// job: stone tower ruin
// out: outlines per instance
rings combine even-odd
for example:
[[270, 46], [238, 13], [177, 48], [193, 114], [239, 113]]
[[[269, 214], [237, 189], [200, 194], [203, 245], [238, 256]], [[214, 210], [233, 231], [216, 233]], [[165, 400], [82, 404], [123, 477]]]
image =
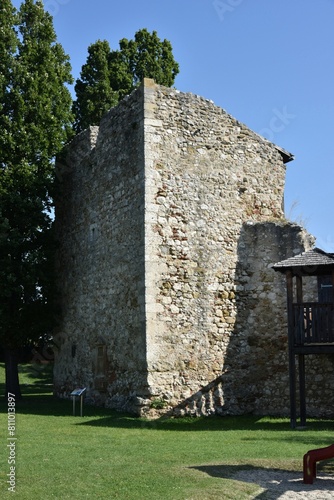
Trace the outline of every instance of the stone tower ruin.
[[55, 393], [66, 398], [75, 387], [87, 387], [87, 398], [93, 403], [146, 415], [158, 408], [175, 415], [194, 415], [255, 413], [262, 414], [288, 414], [289, 408], [285, 280], [271, 269], [271, 264], [311, 248], [313, 240], [302, 228], [285, 220], [283, 209], [283, 200], [286, 163], [293, 158], [290, 154], [258, 135], [207, 99], [156, 85], [152, 80], [145, 79], [141, 86], [103, 117], [99, 126], [91, 127], [77, 136], [65, 150], [58, 164], [59, 193], [56, 207], [56, 221], [59, 246], [57, 261], [61, 308], [61, 318], [56, 335]]

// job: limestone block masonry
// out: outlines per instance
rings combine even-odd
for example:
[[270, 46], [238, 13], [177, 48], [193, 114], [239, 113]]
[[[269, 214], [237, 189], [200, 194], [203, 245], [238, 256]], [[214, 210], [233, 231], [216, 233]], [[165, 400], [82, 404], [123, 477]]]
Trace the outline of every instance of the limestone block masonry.
[[[76, 137], [64, 151], [58, 163], [59, 190], [56, 212], [56, 223], [59, 246], [57, 262], [61, 315], [56, 336], [55, 393], [66, 398], [76, 385], [87, 387], [87, 399], [93, 403], [151, 416], [156, 411], [179, 415], [239, 414], [244, 413], [287, 415], [289, 411], [286, 295], [284, 279], [270, 268], [271, 264], [310, 248], [314, 241], [302, 228], [285, 220], [282, 207], [285, 178], [285, 162], [290, 155], [252, 131], [209, 100], [158, 85], [146, 78], [141, 86], [103, 117], [99, 127], [91, 127]], [[327, 407], [326, 399], [315, 388], [310, 397], [310, 412]], [[327, 371], [333, 374], [330, 362]]]

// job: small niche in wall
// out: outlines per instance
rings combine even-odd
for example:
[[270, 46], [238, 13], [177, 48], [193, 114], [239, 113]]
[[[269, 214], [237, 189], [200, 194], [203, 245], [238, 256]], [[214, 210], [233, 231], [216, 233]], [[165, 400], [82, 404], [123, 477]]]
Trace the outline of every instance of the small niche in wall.
[[106, 390], [107, 382], [107, 346], [103, 341], [99, 341], [96, 345], [95, 352], [95, 365], [94, 384], [95, 388], [101, 392]]
[[98, 231], [97, 224], [95, 223], [93, 224], [91, 224], [89, 228], [89, 242], [92, 243], [96, 242], [98, 235]]
[[97, 348], [97, 367], [96, 371], [97, 375], [105, 375], [106, 371], [106, 345], [98, 345]]

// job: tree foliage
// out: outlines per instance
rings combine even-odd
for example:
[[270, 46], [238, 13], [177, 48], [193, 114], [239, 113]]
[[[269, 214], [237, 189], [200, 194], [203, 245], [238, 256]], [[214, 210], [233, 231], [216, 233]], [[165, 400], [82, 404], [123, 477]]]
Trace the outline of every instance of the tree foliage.
[[0, 87], [1, 97], [0, 120], [1, 131], [0, 138], [0, 343], [4, 349], [14, 349], [43, 334], [50, 328], [52, 319], [53, 257], [52, 192], [54, 180], [54, 158], [66, 140], [72, 125], [71, 96], [65, 84], [72, 83], [69, 59], [56, 39], [51, 16], [45, 12], [41, 1], [25, 0], [17, 12], [13, 7], [10, 0], [2, 0], [0, 8]]
[[110, 78], [110, 48], [109, 43], [105, 40], [103, 41], [99, 40], [88, 47], [88, 55], [86, 64], [82, 66], [81, 78], [76, 81], [75, 90], [77, 99], [73, 104], [73, 111], [76, 117], [76, 131], [84, 130], [90, 125], [97, 124], [104, 113], [118, 102], [118, 93], [112, 88]]
[[172, 86], [179, 71], [179, 66], [173, 56], [171, 43], [167, 40], [160, 41], [156, 31], [150, 33], [146, 28], [137, 32], [133, 40], [123, 38], [119, 43], [119, 50], [111, 51], [108, 42], [100, 40], [89, 46], [87, 62], [82, 66], [81, 74], [75, 85], [76, 99], [73, 105], [73, 109], [75, 117], [75, 131], [79, 132], [91, 125], [97, 125], [105, 112], [116, 104], [126, 95], [130, 94], [145, 77], [153, 78], [159, 85]]

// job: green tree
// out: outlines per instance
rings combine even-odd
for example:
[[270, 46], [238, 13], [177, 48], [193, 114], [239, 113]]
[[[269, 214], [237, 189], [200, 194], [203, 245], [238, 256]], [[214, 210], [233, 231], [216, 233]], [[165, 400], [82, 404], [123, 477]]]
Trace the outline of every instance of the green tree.
[[[0, 119], [2, 130], [0, 142], [0, 343], [5, 352], [6, 366], [6, 391], [21, 396], [18, 380], [17, 362], [19, 348], [52, 330], [54, 307], [53, 255], [54, 251], [52, 212], [52, 192], [54, 184], [54, 158], [68, 137], [72, 126], [71, 97], [66, 85], [72, 81], [69, 59], [56, 39], [51, 16], [45, 12], [41, 1], [26, 0], [22, 3], [19, 11], [15, 11], [9, 0], [4, 0], [0, 12], [1, 31], [0, 54], [2, 105]], [[6, 65], [2, 64], [4, 54], [6, 58]]]
[[120, 41], [120, 52], [125, 54], [129, 65], [130, 72], [132, 76], [132, 86], [129, 90], [138, 85], [145, 77], [152, 78], [159, 84], [169, 87], [173, 85], [176, 77], [179, 72], [179, 66], [174, 59], [172, 52], [172, 44], [167, 40], [160, 41], [156, 31], [149, 33], [147, 29], [143, 29], [136, 32], [134, 40], [129, 41], [125, 38]]
[[101, 116], [118, 102], [118, 95], [111, 86], [109, 65], [110, 49], [109, 42], [99, 40], [88, 47], [88, 56], [86, 64], [82, 66], [81, 74], [81, 78], [76, 81], [75, 90], [77, 99], [73, 104], [73, 110], [75, 117], [75, 129], [78, 131], [86, 129], [89, 126], [99, 123]]
[[8, 141], [8, 129], [10, 117], [8, 111], [5, 97], [8, 91], [11, 80], [11, 76], [13, 69], [13, 63], [14, 55], [17, 49], [18, 41], [14, 25], [15, 15], [15, 11], [10, 0], [3, 0], [0, 6], [0, 80], [0, 151], [3, 151], [5, 146]]
[[179, 71], [179, 66], [173, 56], [171, 43], [167, 40], [160, 41], [156, 31], [150, 32], [146, 29], [137, 31], [133, 40], [123, 39], [119, 41], [119, 50], [111, 51], [108, 42], [100, 40], [89, 46], [87, 62], [82, 68], [81, 74], [75, 85], [76, 99], [73, 106], [75, 117], [75, 131], [79, 132], [91, 125], [98, 125], [102, 116], [108, 109], [114, 106], [123, 98], [134, 90], [145, 77], [153, 78], [159, 85], [172, 86]]

